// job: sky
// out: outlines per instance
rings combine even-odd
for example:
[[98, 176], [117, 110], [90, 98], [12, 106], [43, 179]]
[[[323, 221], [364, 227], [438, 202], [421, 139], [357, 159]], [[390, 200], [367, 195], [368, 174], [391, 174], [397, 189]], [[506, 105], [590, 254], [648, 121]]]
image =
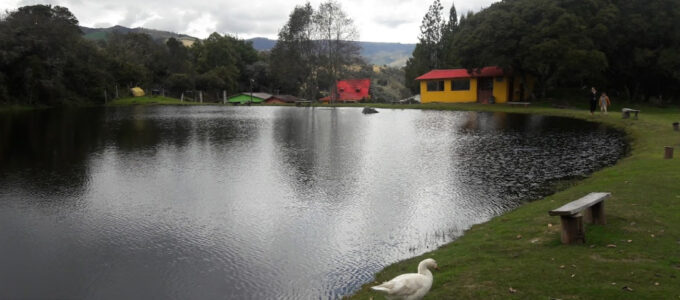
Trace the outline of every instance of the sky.
[[[203, 39], [213, 32], [232, 35], [244, 39], [259, 37], [276, 39], [278, 31], [288, 20], [289, 15], [296, 5], [305, 4], [305, 0], [290, 1], [284, 0], [114, 0], [0, 0], [0, 11], [13, 10], [21, 6], [37, 4], [49, 4], [67, 7], [76, 17], [82, 26], [93, 27], [107, 27], [118, 25], [129, 27], [141, 27], [183, 33]], [[423, 17], [434, 0], [345, 0], [339, 1], [343, 10], [353, 21], [359, 32], [359, 41], [384, 42], [416, 43], [419, 32], [419, 27]], [[455, 4], [459, 16], [469, 11], [476, 12], [500, 0], [456, 0]], [[453, 0], [442, 0], [446, 20]], [[313, 7], [317, 8], [322, 0], [309, 0]]]

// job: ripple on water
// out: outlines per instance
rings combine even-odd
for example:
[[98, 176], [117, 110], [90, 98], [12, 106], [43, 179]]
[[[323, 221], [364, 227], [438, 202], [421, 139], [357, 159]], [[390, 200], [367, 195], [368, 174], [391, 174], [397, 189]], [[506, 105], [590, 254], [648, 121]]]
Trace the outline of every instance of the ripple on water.
[[[0, 270], [20, 270], [10, 275], [0, 272], [0, 282], [7, 283], [2, 295], [12, 298], [116, 298], [284, 299], [339, 298], [373, 279], [373, 274], [387, 264], [429, 251], [460, 236], [467, 228], [550, 192], [555, 180], [587, 176], [595, 170], [616, 162], [626, 152], [622, 134], [596, 124], [551, 117], [487, 113], [384, 110], [367, 118], [357, 109], [333, 109], [250, 107], [137, 107], [79, 111], [62, 114], [43, 111], [0, 124], [0, 132], [17, 130], [32, 139], [29, 143], [19, 140], [0, 145], [0, 247]], [[74, 132], [73, 140], [49, 139], [63, 132]]]

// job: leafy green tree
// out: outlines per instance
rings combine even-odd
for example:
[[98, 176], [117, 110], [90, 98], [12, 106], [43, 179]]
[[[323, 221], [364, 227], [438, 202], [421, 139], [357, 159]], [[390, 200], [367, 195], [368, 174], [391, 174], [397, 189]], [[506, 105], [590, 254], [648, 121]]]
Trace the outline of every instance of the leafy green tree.
[[220, 90], [225, 89], [226, 85], [225, 81], [221, 78], [220, 74], [219, 69], [214, 69], [209, 72], [198, 75], [196, 79], [196, 88], [203, 91]]
[[490, 65], [497, 65], [526, 79], [526, 74], [537, 78], [538, 92], [544, 97], [547, 90], [566, 81], [579, 84], [595, 81], [607, 66], [606, 57], [597, 49], [595, 44], [586, 31], [587, 26], [582, 18], [559, 6], [558, 2], [547, 0], [528, 0], [524, 1], [504, 2], [495, 4], [491, 7], [467, 19], [461, 24], [453, 43], [452, 54], [458, 58], [463, 66], [471, 70]]
[[[94, 66], [87, 63], [99, 63], [101, 59], [91, 45], [82, 39], [77, 19], [65, 7], [46, 5], [23, 6], [9, 13], [0, 22], [2, 41], [0, 45], [0, 71], [3, 75], [4, 88], [0, 88], [0, 92], [18, 103], [55, 105], [71, 99], [78, 100], [94, 96], [93, 91], [102, 86], [102, 73]], [[87, 81], [74, 83], [73, 76], [82, 76]]]
[[132, 33], [122, 34], [114, 33], [110, 35], [106, 45], [106, 51], [108, 56], [111, 60], [110, 68], [115, 80], [116, 84], [130, 88], [138, 85], [147, 86], [160, 83], [167, 76], [166, 71], [167, 70], [164, 47], [156, 42], [147, 34], [130, 32]]
[[88, 102], [101, 103], [105, 101], [103, 94], [108, 87], [106, 84], [112, 80], [111, 76], [103, 66], [107, 65], [109, 60], [105, 53], [93, 43], [84, 39], [80, 39], [76, 41], [72, 51], [68, 53], [68, 59], [63, 71], [64, 77], [64, 85], [72, 96], [70, 97], [83, 102]]
[[523, 0], [497, 2], [481, 12], [462, 18], [450, 45], [444, 45], [444, 51], [464, 67], [472, 69], [490, 65], [498, 65], [519, 75], [531, 75], [537, 79], [537, 91], [540, 97], [559, 89], [579, 90], [585, 86], [594, 85], [617, 96], [634, 100], [662, 99], [667, 100], [680, 96], [680, 90], [677, 86], [680, 46], [680, 3], [672, 0], [600, 0], [576, 1]]
[[[313, 29], [313, 18], [314, 10], [309, 2], [302, 6], [296, 6], [291, 14], [287, 23], [278, 33], [278, 41], [271, 51], [270, 62], [270, 66], [273, 79], [275, 82], [275, 88], [284, 94], [296, 94], [313, 100], [317, 94], [315, 73], [315, 44], [312, 39]], [[303, 87], [315, 87], [308, 90], [303, 90]], [[311, 83], [306, 86], [305, 83]]]
[[219, 89], [224, 89], [231, 93], [244, 90], [250, 85], [250, 79], [245, 69], [256, 62], [258, 58], [257, 53], [252, 46], [252, 44], [228, 35], [223, 36], [217, 33], [213, 33], [205, 40], [195, 44], [191, 49], [193, 54], [196, 71], [200, 74], [213, 73], [207, 76], [218, 76], [225, 84]]
[[258, 61], [246, 67], [245, 73], [247, 77], [253, 79], [253, 85], [254, 90], [263, 91], [267, 91], [272, 93], [276, 93], [280, 94], [282, 92], [279, 90], [274, 88], [271, 82], [271, 77], [270, 64], [266, 56], [266, 51], [265, 54], [261, 55], [263, 58], [258, 59]]
[[175, 95], [180, 95], [182, 92], [193, 89], [195, 85], [194, 81], [192, 77], [186, 74], [178, 73], [173, 73], [168, 76], [165, 80], [164, 84], [169, 90], [169, 91]]

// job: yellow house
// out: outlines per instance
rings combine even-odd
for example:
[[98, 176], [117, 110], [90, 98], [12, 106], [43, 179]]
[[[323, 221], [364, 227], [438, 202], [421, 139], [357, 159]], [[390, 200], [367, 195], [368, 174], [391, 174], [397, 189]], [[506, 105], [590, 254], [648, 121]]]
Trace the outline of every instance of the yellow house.
[[522, 101], [527, 100], [533, 87], [533, 80], [527, 80], [527, 85], [523, 84], [518, 76], [512, 76], [505, 74], [500, 67], [486, 67], [469, 73], [467, 69], [459, 69], [433, 70], [415, 79], [420, 81], [421, 103], [459, 103], [468, 102], [491, 103], [504, 103], [510, 101]]

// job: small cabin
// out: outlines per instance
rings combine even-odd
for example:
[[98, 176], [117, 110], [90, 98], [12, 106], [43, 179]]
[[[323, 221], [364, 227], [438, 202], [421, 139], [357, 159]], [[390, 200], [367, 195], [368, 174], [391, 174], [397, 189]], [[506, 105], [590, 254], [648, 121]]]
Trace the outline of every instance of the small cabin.
[[479, 69], [475, 69], [471, 73], [466, 69], [457, 69], [433, 70], [415, 79], [420, 81], [421, 103], [463, 103], [468, 102], [491, 103], [504, 103], [510, 101], [524, 101], [528, 99], [533, 87], [533, 80], [527, 80], [523, 83], [520, 77], [505, 72], [499, 67], [492, 66]]
[[233, 96], [229, 98], [228, 102], [232, 104], [239, 104], [258, 103], [262, 103], [273, 96], [270, 94], [257, 92], [257, 93], [244, 92]]
[[270, 104], [290, 104], [295, 103], [295, 102], [300, 100], [300, 99], [294, 96], [290, 95], [274, 95], [269, 98], [265, 100], [265, 103]]
[[[337, 82], [335, 91], [335, 101], [342, 102], [358, 102], [370, 99], [370, 89], [371, 79], [348, 79], [346, 80], [341, 80]], [[330, 102], [332, 96], [329, 96], [319, 99], [319, 101], [324, 102]]]

